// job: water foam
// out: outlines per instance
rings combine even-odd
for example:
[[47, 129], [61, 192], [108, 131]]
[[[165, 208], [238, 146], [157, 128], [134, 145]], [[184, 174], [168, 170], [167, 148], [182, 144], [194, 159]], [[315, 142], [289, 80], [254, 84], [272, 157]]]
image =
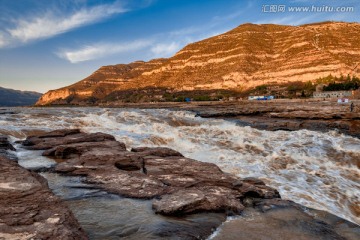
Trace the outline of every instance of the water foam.
[[62, 128], [80, 128], [86, 132], [104, 132], [114, 135], [116, 139], [125, 143], [128, 147], [145, 146], [166, 146], [179, 151], [188, 157], [207, 162], [215, 163], [225, 171], [244, 177], [251, 176], [261, 178], [269, 185], [278, 189], [283, 198], [289, 199], [309, 207], [327, 211], [354, 222], [360, 224], [357, 207], [360, 203], [360, 172], [358, 168], [360, 156], [360, 140], [334, 131], [323, 133], [305, 130], [289, 132], [285, 131], [270, 132], [239, 126], [234, 122], [217, 119], [205, 119], [197, 117], [191, 112], [162, 110], [77, 108], [64, 109], [54, 108], [38, 109], [19, 109], [19, 114], [0, 116], [0, 131], [18, 137], [25, 136], [28, 131], [45, 130], [50, 130]]

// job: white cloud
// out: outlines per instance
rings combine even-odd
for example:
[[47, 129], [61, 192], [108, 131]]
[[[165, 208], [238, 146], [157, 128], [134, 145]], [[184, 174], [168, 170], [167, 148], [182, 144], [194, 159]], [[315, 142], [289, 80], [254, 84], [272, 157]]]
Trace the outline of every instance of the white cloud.
[[0, 31], [0, 48], [2, 48], [8, 45], [9, 43], [8, 38], [9, 40], [8, 34], [4, 32]]
[[104, 57], [110, 55], [122, 53], [127, 52], [136, 51], [148, 47], [153, 43], [149, 40], [138, 40], [128, 43], [100, 43], [92, 45], [82, 47], [81, 49], [75, 50], [63, 50], [56, 53], [58, 56], [71, 62], [72, 63], [76, 63], [95, 59]]
[[49, 11], [41, 16], [37, 16], [35, 17], [18, 19], [14, 21], [16, 25], [12, 28], [5, 29], [5, 34], [0, 35], [0, 47], [10, 46], [27, 43], [36, 40], [49, 38], [62, 33], [67, 32], [73, 29], [100, 21], [115, 14], [126, 12], [127, 10], [123, 8], [119, 2], [116, 2], [112, 4], [103, 4], [88, 8], [81, 8], [69, 14], [63, 12], [59, 13], [56, 11]]
[[151, 48], [151, 50], [154, 55], [154, 57], [169, 57], [176, 53], [176, 52], [180, 50], [181, 47], [179, 43], [177, 42], [173, 42], [169, 43], [161, 43], [157, 44]]

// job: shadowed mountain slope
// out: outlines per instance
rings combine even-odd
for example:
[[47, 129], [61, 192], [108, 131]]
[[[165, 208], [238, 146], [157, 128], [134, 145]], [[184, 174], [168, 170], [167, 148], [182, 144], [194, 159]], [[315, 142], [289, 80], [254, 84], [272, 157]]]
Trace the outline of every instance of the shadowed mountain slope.
[[40, 93], [28, 91], [22, 91], [4, 88], [0, 87], [0, 107], [9, 106], [27, 106], [34, 105], [38, 100], [40, 98], [42, 94]]

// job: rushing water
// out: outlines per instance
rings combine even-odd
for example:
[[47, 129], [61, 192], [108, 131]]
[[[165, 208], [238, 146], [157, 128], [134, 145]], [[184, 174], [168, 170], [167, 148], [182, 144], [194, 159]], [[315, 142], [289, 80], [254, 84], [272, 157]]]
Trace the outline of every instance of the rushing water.
[[[360, 139], [340, 134], [335, 131], [325, 133], [303, 130], [290, 132], [286, 131], [264, 131], [241, 126], [235, 122], [218, 119], [206, 119], [195, 117], [194, 113], [182, 111], [156, 110], [121, 109], [85, 108], [48, 108], [24, 109], [14, 109], [18, 114], [8, 114], [0, 115], [0, 133], [12, 136], [14, 140], [25, 138], [28, 134], [42, 130], [51, 130], [63, 128], [80, 128], [86, 132], [104, 132], [114, 135], [116, 139], [125, 143], [128, 148], [139, 146], [166, 146], [179, 151], [187, 157], [216, 164], [224, 170], [242, 177], [257, 177], [263, 180], [269, 185], [279, 190], [282, 197], [291, 200], [309, 207], [327, 211], [356, 223], [360, 224], [359, 208], [360, 202]], [[45, 159], [39, 158], [40, 163], [30, 164], [53, 164]], [[26, 152], [22, 152], [20, 158], [25, 158]]]

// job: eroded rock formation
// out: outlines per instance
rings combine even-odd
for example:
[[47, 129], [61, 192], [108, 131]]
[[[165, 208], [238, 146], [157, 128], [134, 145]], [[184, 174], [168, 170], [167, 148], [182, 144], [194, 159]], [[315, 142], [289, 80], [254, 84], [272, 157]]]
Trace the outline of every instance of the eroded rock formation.
[[214, 164], [201, 162], [184, 157], [181, 153], [167, 148], [133, 148], [132, 151], [127, 151], [124, 144], [117, 141], [110, 135], [100, 133], [88, 134], [75, 130], [59, 130], [54, 132], [28, 137], [23, 143], [28, 149], [45, 150], [42, 155], [61, 159], [54, 170], [59, 173], [73, 175], [86, 176], [86, 182], [91, 183], [106, 191], [128, 197], [150, 199], [155, 198], [153, 205], [154, 212], [166, 215], [183, 214], [205, 211], [211, 211], [233, 213], [239, 214], [244, 208], [242, 201], [248, 196], [266, 199], [276, 198], [280, 197], [277, 191], [267, 186], [263, 182], [237, 178], [232, 175], [223, 172]]
[[[265, 239], [341, 239], [358, 240], [360, 235], [360, 227], [328, 213], [307, 208], [287, 200], [282, 200], [276, 190], [265, 185], [264, 181], [254, 178], [240, 178], [223, 172], [214, 164], [201, 162], [187, 158], [177, 151], [161, 147], [156, 148], [140, 147], [127, 151], [125, 145], [115, 140], [111, 135], [100, 133], [87, 134], [77, 129], [69, 129], [36, 134], [22, 142], [26, 149], [44, 150], [42, 155], [54, 158], [58, 163], [52, 171], [67, 175], [83, 176], [87, 186], [92, 185], [97, 188], [126, 197], [150, 199], [155, 213], [174, 216], [185, 215], [191, 220], [191, 215], [198, 219], [190, 226], [188, 222], [184, 225], [172, 225], [171, 220], [156, 233], [159, 238], [172, 239], [205, 239], [224, 219], [224, 214], [240, 214], [239, 218], [225, 225], [215, 239]], [[2, 172], [0, 176], [0, 238], [34, 239], [86, 239], [85, 235], [68, 209], [47, 188], [45, 179], [36, 174], [20, 167], [16, 162], [0, 157], [0, 168]], [[0, 141], [0, 146], [8, 150], [14, 149], [4, 136]], [[199, 212], [222, 212], [214, 216], [194, 214]], [[172, 222], [178, 219], [172, 217]]]
[[[45, 179], [36, 173], [27, 170], [18, 165], [16, 161], [8, 159], [0, 151], [0, 239], [61, 239], [70, 240], [87, 239], [86, 235], [69, 209], [58, 197], [54, 195], [48, 187]], [[6, 137], [0, 137], [0, 149], [7, 150], [15, 150], [13, 146], [7, 141]]]
[[258, 25], [254, 24], [244, 24], [228, 32], [186, 46], [172, 57], [167, 59], [155, 59], [148, 62], [139, 61], [128, 64], [121, 64], [110, 66], [103, 66], [91, 75], [78, 83], [59, 89], [50, 91], [42, 96], [36, 105], [44, 105], [54, 103], [68, 104], [83, 99], [88, 99], [84, 103], [106, 99], [109, 94], [119, 90], [140, 89], [148, 87], [157, 88], [164, 88], [176, 91], [185, 90], [227, 89], [236, 90], [242, 90], [263, 84], [279, 84], [297, 81], [312, 81], [320, 77], [324, 77], [330, 74], [334, 76], [347, 75], [360, 75], [360, 43], [357, 36], [360, 31], [360, 23], [328, 22], [296, 26], [288, 26], [269, 24]]
[[326, 212], [310, 209], [290, 201], [275, 199], [270, 199], [262, 201], [254, 201], [254, 207], [245, 209], [241, 217], [224, 225], [217, 236], [212, 239], [219, 240], [246, 239], [255, 239], [253, 240], [267, 239], [272, 240], [279, 239], [298, 240], [296, 239], [317, 240], [355, 240], [359, 238], [360, 234], [360, 228], [355, 224], [346, 221]]

